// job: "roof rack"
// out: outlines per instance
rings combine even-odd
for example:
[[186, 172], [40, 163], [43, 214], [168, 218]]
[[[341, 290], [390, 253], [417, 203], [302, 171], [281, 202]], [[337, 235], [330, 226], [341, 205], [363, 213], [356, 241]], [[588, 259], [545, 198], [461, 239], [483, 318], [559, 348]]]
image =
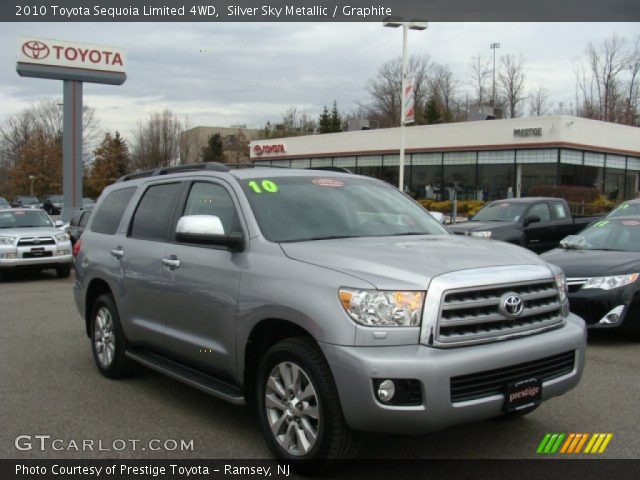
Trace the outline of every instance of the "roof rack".
[[208, 171], [228, 172], [230, 169], [228, 165], [216, 162], [207, 162], [201, 163], [183, 165], [171, 167], [166, 167], [134, 173], [122, 176], [115, 183], [136, 179], [154, 176], [165, 175], [174, 173], [203, 170]]

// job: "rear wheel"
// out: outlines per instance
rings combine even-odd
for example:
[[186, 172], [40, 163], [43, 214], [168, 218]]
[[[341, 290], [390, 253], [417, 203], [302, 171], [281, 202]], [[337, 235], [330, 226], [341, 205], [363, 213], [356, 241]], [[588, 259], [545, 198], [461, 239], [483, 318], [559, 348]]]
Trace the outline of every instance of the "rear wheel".
[[310, 460], [343, 459], [352, 457], [357, 451], [357, 436], [347, 425], [343, 415], [335, 383], [326, 360], [317, 346], [311, 339], [301, 337], [284, 340], [274, 345], [265, 355], [258, 370], [256, 391], [258, 412], [263, 433], [270, 449], [276, 457], [299, 464]]
[[126, 355], [126, 339], [120, 323], [119, 315], [113, 297], [109, 294], [102, 294], [96, 301], [92, 309], [91, 326], [91, 336], [92, 350], [95, 363], [102, 374], [107, 377], [116, 379], [125, 377], [129, 375], [132, 367], [132, 362]]

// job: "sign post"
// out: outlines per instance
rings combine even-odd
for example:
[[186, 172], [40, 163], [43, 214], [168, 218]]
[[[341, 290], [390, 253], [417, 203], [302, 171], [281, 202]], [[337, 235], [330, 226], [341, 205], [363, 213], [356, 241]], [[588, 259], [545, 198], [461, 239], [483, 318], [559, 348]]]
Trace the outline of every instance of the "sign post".
[[126, 81], [126, 51], [121, 48], [73, 42], [27, 37], [21, 37], [19, 44], [19, 58], [16, 69], [19, 76], [28, 77], [63, 80], [63, 184], [64, 206], [61, 213], [62, 220], [66, 222], [71, 218], [76, 210], [82, 206], [83, 156], [82, 148], [83, 86], [84, 82], [119, 85]]

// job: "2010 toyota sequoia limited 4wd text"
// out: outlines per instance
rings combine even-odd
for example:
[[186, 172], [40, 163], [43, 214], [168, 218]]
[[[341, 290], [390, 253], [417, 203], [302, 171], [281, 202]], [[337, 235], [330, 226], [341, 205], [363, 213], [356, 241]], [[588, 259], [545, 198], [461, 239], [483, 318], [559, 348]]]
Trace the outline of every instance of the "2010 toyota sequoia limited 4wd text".
[[75, 297], [99, 371], [108, 378], [124, 378], [135, 361], [229, 402], [255, 406], [266, 441], [275, 456], [288, 460], [344, 458], [355, 454], [357, 431], [421, 434], [457, 424], [499, 416], [527, 414], [545, 400], [563, 394], [578, 383], [583, 369], [586, 330], [583, 320], [569, 312], [563, 272], [521, 247], [452, 235], [415, 202], [390, 185], [374, 179], [338, 172], [265, 168], [231, 170], [219, 163], [164, 169], [125, 177], [104, 191], [74, 252], [76, 270]]

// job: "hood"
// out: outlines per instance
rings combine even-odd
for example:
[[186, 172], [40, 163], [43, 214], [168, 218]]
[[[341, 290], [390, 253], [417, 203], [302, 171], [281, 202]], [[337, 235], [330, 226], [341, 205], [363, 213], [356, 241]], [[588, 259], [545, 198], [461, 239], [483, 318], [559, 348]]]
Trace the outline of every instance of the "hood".
[[474, 231], [493, 231], [512, 228], [516, 226], [516, 222], [482, 221], [470, 221], [452, 225], [446, 225], [454, 233], [466, 233]]
[[426, 236], [380, 237], [367, 237], [288, 243], [282, 243], [281, 247], [286, 255], [293, 259], [328, 268], [357, 277], [380, 289], [424, 289], [433, 277], [441, 274], [460, 270], [507, 265], [546, 265], [538, 256], [525, 249], [498, 241], [474, 239], [452, 235], [424, 235]]
[[541, 256], [545, 261], [556, 265], [563, 269], [567, 278], [580, 278], [624, 274], [640, 272], [640, 252], [607, 251], [599, 250], [568, 250], [557, 248], [546, 253]]
[[17, 228], [4, 228], [0, 229], [0, 236], [23, 237], [42, 237], [53, 236], [61, 233], [61, 231], [56, 228], [52, 226], [53, 227], [39, 227]]

